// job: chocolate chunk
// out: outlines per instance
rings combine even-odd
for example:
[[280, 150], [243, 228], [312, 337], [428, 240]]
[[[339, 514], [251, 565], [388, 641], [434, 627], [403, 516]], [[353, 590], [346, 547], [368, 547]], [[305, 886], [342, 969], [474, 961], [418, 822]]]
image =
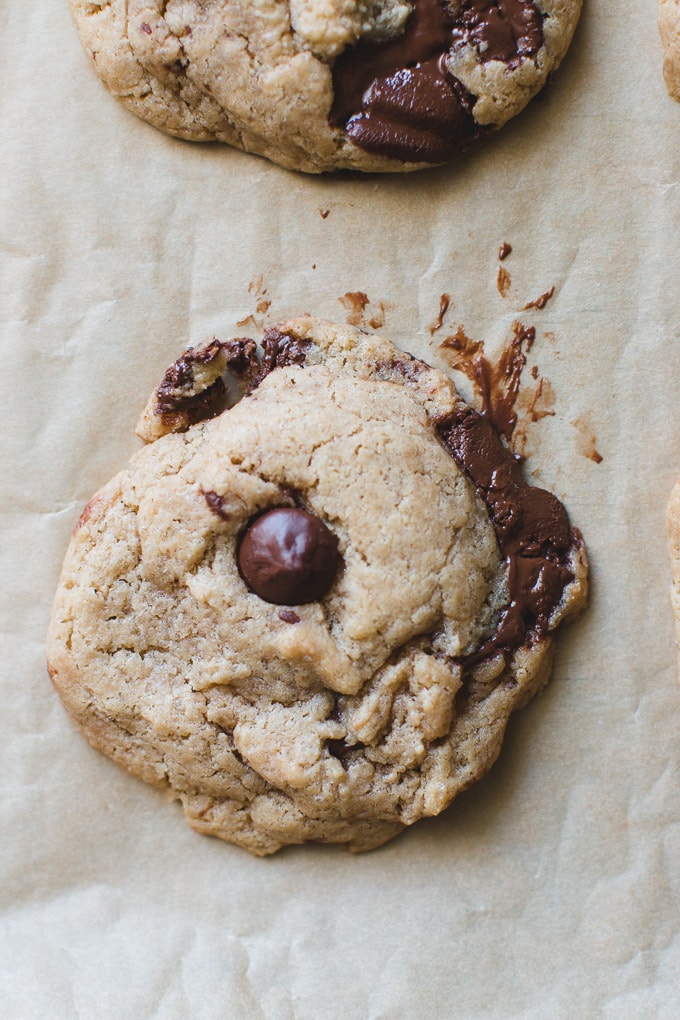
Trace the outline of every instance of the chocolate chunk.
[[380, 44], [360, 43], [342, 53], [333, 67], [334, 100], [329, 119], [332, 125], [344, 128], [354, 143], [370, 152], [401, 160], [436, 163], [449, 159], [487, 131], [475, 122], [471, 113], [475, 97], [469, 95], [461, 82], [446, 70], [445, 59], [448, 52], [469, 42], [475, 46], [482, 61], [500, 60], [513, 67], [536, 52], [543, 43], [543, 18], [532, 0], [466, 0], [450, 4], [440, 0], [415, 0], [413, 11], [401, 36]]
[[354, 143], [370, 152], [404, 160], [439, 163], [456, 153], [481, 132], [471, 116], [472, 101], [461, 84], [441, 67], [441, 58], [451, 46], [451, 32], [455, 23], [451, 11], [438, 0], [417, 0], [403, 36], [378, 45], [360, 44], [345, 51], [334, 64], [333, 75], [335, 96], [330, 118], [331, 125], [345, 128]]
[[310, 341], [281, 332], [275, 328], [265, 331], [262, 343], [263, 351], [261, 378], [267, 375], [275, 369], [295, 365], [301, 366], [305, 364], [308, 351], [312, 345]]
[[543, 17], [532, 0], [464, 0], [456, 19], [457, 23], [452, 33], [453, 44], [472, 43], [476, 48], [482, 61], [499, 60], [514, 68], [525, 58], [536, 53], [543, 43]]
[[299, 605], [319, 600], [326, 592], [334, 578], [338, 563], [337, 539], [320, 519], [313, 514], [298, 508], [280, 507], [253, 518], [244, 533], [238, 549], [238, 563], [239, 571], [248, 588], [265, 601], [279, 605]]
[[469, 661], [478, 661], [500, 648], [510, 649], [521, 645], [530, 630], [538, 637], [547, 631], [551, 615], [560, 601], [564, 588], [574, 578], [567, 561], [578, 538], [570, 527], [565, 508], [553, 494], [527, 483], [514, 456], [504, 445], [490, 422], [471, 408], [463, 407], [438, 426], [438, 431], [449, 453], [470, 478], [487, 506], [502, 553], [506, 560], [510, 602], [494, 635], [486, 641]]

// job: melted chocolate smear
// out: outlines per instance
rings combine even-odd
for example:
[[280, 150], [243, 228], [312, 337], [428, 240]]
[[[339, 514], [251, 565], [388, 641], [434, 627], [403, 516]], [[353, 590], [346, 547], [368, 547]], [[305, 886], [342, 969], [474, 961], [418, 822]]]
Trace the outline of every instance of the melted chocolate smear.
[[502, 553], [506, 561], [510, 602], [494, 634], [467, 661], [477, 662], [497, 650], [519, 647], [530, 633], [538, 637], [547, 632], [550, 618], [573, 574], [567, 565], [569, 553], [575, 542], [565, 508], [551, 492], [529, 485], [522, 476], [519, 465], [511, 452], [505, 447], [490, 421], [471, 408], [463, 406], [438, 426], [438, 432], [451, 456], [471, 480], [487, 507]]
[[497, 432], [504, 436], [509, 442], [512, 438], [518, 419], [515, 405], [519, 391], [521, 374], [526, 362], [526, 354], [535, 340], [536, 332], [534, 327], [526, 327], [517, 321], [513, 325], [513, 335], [503, 348], [496, 364], [492, 364], [484, 353], [483, 341], [471, 341], [460, 326], [455, 334], [445, 339], [439, 347], [453, 369], [463, 372], [472, 383], [482, 403], [482, 414], [490, 420]]
[[403, 35], [381, 44], [360, 43], [342, 53], [333, 66], [334, 100], [329, 119], [332, 126], [344, 128], [354, 143], [369, 152], [405, 161], [437, 163], [449, 159], [488, 130], [475, 123], [471, 112], [476, 98], [470, 95], [460, 81], [445, 69], [445, 56], [453, 47], [474, 43], [482, 61], [501, 60], [513, 68], [538, 50], [543, 42], [542, 17], [532, 0], [464, 0], [448, 4], [443, 0], [416, 0]]
[[482, 61], [500, 60], [512, 68], [517, 66], [526, 58], [536, 53], [543, 43], [543, 17], [532, 0], [464, 0], [457, 16], [457, 24], [452, 33], [454, 44], [472, 43], [476, 48]]

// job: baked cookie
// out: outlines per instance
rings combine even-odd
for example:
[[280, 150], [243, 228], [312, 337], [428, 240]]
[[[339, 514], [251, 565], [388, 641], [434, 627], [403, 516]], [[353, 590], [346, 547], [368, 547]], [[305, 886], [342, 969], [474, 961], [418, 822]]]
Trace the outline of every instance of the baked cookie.
[[663, 73], [666, 86], [669, 95], [680, 101], [680, 0], [659, 0], [658, 21], [663, 53]]
[[170, 134], [197, 141], [221, 141], [264, 156], [286, 167], [311, 172], [350, 168], [366, 171], [400, 171], [445, 162], [519, 112], [544, 84], [565, 55], [578, 19], [582, 0], [259, 0], [69, 0], [87, 54], [106, 88], [136, 114]]
[[[266, 332], [259, 356], [253, 340], [214, 341], [183, 356], [166, 374], [139, 421], [138, 432], [150, 443], [86, 506], [75, 528], [56, 595], [48, 641], [49, 672], [69, 712], [89, 741], [135, 774], [181, 799], [190, 825], [263, 855], [303, 841], [346, 844], [356, 851], [377, 846], [423, 816], [436, 815], [490, 767], [498, 754], [508, 717], [548, 680], [555, 627], [585, 602], [586, 558], [583, 543], [556, 497], [523, 481], [520, 468], [486, 420], [461, 400], [448, 377], [374, 335], [304, 316]], [[248, 393], [214, 418], [221, 402], [232, 403], [234, 382]]]
[[667, 510], [667, 529], [669, 552], [671, 564], [671, 600], [676, 626], [676, 635], [679, 654], [678, 665], [680, 674], [680, 480], [678, 480], [671, 493]]

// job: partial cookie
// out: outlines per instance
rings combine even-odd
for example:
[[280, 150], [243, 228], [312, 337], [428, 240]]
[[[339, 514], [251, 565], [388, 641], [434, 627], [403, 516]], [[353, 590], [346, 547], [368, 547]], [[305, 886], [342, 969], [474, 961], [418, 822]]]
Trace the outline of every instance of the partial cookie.
[[658, 22], [663, 52], [663, 73], [666, 86], [669, 95], [680, 101], [680, 0], [659, 0]]
[[676, 635], [679, 655], [678, 664], [680, 673], [680, 479], [672, 490], [667, 510], [667, 530], [672, 579], [671, 588], [671, 602], [676, 624]]
[[286, 167], [313, 173], [347, 167], [367, 171], [400, 171], [445, 162], [519, 112], [540, 89], [564, 57], [579, 17], [582, 0], [264, 0], [255, 4], [247, 0], [70, 0], [73, 16], [93, 66], [106, 88], [136, 114], [170, 134], [197, 141], [221, 141], [264, 156]]
[[[166, 374], [139, 421], [139, 433], [152, 440], [84, 509], [71, 540], [53, 610], [48, 642], [49, 671], [66, 707], [88, 740], [137, 775], [181, 800], [191, 825], [262, 855], [305, 840], [345, 844], [357, 851], [377, 846], [423, 816], [436, 815], [491, 766], [498, 754], [507, 721], [548, 679], [555, 628], [585, 603], [587, 567], [583, 541], [554, 495], [525, 483], [518, 464], [486, 420], [463, 402], [447, 377], [376, 336], [304, 316], [266, 332], [259, 355], [252, 340], [214, 341], [184, 355]], [[220, 397], [229, 404], [234, 381], [248, 388], [247, 395], [217, 415], [214, 397], [216, 364], [229, 371]]]

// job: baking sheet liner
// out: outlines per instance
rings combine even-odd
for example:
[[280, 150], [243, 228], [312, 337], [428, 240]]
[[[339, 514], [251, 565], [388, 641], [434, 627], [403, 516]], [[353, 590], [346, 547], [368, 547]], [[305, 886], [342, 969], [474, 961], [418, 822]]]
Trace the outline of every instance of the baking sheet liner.
[[[665, 503], [680, 466], [680, 301], [678, 297], [680, 109], [663, 91], [655, 0], [588, 1], [571, 51], [548, 91], [502, 132], [450, 167], [401, 178], [332, 179], [299, 176], [237, 151], [168, 139], [119, 107], [93, 79], [64, 3], [6, 0], [0, 11], [2, 366], [2, 789], [0, 1000], [3, 1017], [313, 1018], [482, 1017], [677, 1017], [680, 1012], [680, 856], [679, 707], [664, 530]], [[84, 503], [138, 448], [133, 425], [153, 385], [187, 343], [244, 334], [303, 310], [342, 321], [354, 312], [350, 294], [366, 294], [364, 315], [400, 346], [443, 367], [439, 344], [460, 326], [493, 356], [518, 321], [537, 327], [528, 365], [552, 388], [554, 413], [526, 426], [527, 474], [558, 493], [585, 535], [592, 563], [592, 594], [588, 611], [562, 634], [552, 681], [543, 695], [512, 720], [501, 757], [491, 774], [438, 819], [420, 823], [382, 850], [354, 857], [337, 848], [297, 847], [265, 860], [189, 831], [178, 808], [89, 748], [68, 721], [44, 671], [44, 632], [68, 535]], [[506, 297], [498, 289], [500, 243], [511, 243]], [[442, 328], [431, 333], [443, 292], [451, 296]], [[552, 286], [556, 290], [543, 309], [523, 309]]]

